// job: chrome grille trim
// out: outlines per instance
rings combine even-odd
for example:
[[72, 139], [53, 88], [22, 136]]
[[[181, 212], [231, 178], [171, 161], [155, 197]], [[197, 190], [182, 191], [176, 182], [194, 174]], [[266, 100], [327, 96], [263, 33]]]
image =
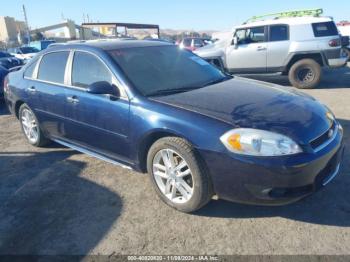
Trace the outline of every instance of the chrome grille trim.
[[336, 167], [335, 171], [330, 175], [323, 181], [322, 185], [325, 186], [329, 183], [338, 175], [340, 167], [340, 165], [339, 163]]
[[[312, 150], [314, 150], [314, 152], [318, 152], [327, 146], [334, 140], [338, 133], [339, 126], [338, 123], [335, 122], [334, 132], [333, 133], [332, 137], [331, 137], [324, 143]], [[329, 131], [329, 129], [325, 132], [325, 133]]]

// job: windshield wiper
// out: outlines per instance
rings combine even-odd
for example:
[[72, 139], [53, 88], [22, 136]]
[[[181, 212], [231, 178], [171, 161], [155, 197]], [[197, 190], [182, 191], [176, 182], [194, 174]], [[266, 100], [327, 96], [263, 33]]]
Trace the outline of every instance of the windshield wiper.
[[232, 76], [226, 76], [221, 78], [212, 80], [203, 84], [194, 86], [186, 86], [178, 88], [166, 89], [162, 90], [158, 90], [147, 95], [148, 96], [157, 96], [173, 94], [185, 92], [201, 88], [211, 85], [228, 80], [232, 78]]
[[234, 78], [231, 76], [227, 75], [227, 76], [220, 78], [212, 80], [206, 83], [201, 87], [203, 87], [216, 84], [221, 82]]
[[201, 86], [186, 86], [188, 87], [174, 88], [170, 89], [158, 90], [147, 95], [148, 96], [157, 96], [173, 94], [185, 92], [197, 89], [203, 87]]

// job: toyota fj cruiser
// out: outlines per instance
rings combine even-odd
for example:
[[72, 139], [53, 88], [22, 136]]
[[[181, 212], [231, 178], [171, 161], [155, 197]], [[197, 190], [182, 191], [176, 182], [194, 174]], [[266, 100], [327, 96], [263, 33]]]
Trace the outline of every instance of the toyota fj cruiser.
[[[220, 40], [211, 45], [206, 46], [194, 52], [198, 55], [229, 73], [247, 74], [268, 73], [280, 73], [288, 75], [290, 83], [297, 88], [313, 88], [317, 86], [320, 81], [322, 73], [322, 67], [336, 68], [346, 65], [348, 58], [346, 53], [342, 51], [341, 39], [336, 26], [332, 18], [322, 16], [322, 9], [297, 11], [254, 17], [242, 25], [235, 28], [229, 38]], [[267, 16], [274, 16], [274, 19], [262, 20]]]

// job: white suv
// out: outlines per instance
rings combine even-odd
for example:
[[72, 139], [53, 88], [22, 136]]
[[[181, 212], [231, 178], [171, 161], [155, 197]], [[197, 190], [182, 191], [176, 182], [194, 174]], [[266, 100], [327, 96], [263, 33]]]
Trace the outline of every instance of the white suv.
[[341, 39], [334, 21], [329, 17], [321, 17], [305, 16], [303, 17], [284, 17], [261, 21], [250, 22], [234, 28], [232, 33], [229, 38], [220, 40], [211, 45], [198, 49], [195, 53], [210, 62], [230, 73], [248, 74], [265, 73], [279, 73], [288, 74], [291, 84], [298, 88], [313, 88], [319, 83], [322, 73], [321, 67], [329, 67], [334, 68], [344, 66], [348, 59], [347, 55], [341, 49]]

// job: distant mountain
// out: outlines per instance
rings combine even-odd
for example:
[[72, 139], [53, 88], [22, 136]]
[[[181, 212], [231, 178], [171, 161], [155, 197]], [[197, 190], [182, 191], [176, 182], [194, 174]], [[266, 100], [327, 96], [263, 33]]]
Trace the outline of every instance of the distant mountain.
[[[210, 36], [214, 33], [219, 31], [211, 30], [201, 30], [197, 31], [188, 29], [166, 29], [160, 28], [160, 32], [161, 36], [174, 38], [177, 39], [182, 38], [182, 36]], [[147, 30], [143, 29], [128, 29], [128, 33], [130, 36], [134, 36], [140, 39], [150, 36], [156, 33], [156, 30], [152, 29]]]
[[217, 30], [200, 30], [182, 29], [164, 29], [160, 28], [162, 29], [160, 30], [162, 34], [173, 35], [179, 35], [184, 33], [185, 34], [191, 34], [193, 32], [201, 34], [213, 35], [212, 34], [219, 31]]

